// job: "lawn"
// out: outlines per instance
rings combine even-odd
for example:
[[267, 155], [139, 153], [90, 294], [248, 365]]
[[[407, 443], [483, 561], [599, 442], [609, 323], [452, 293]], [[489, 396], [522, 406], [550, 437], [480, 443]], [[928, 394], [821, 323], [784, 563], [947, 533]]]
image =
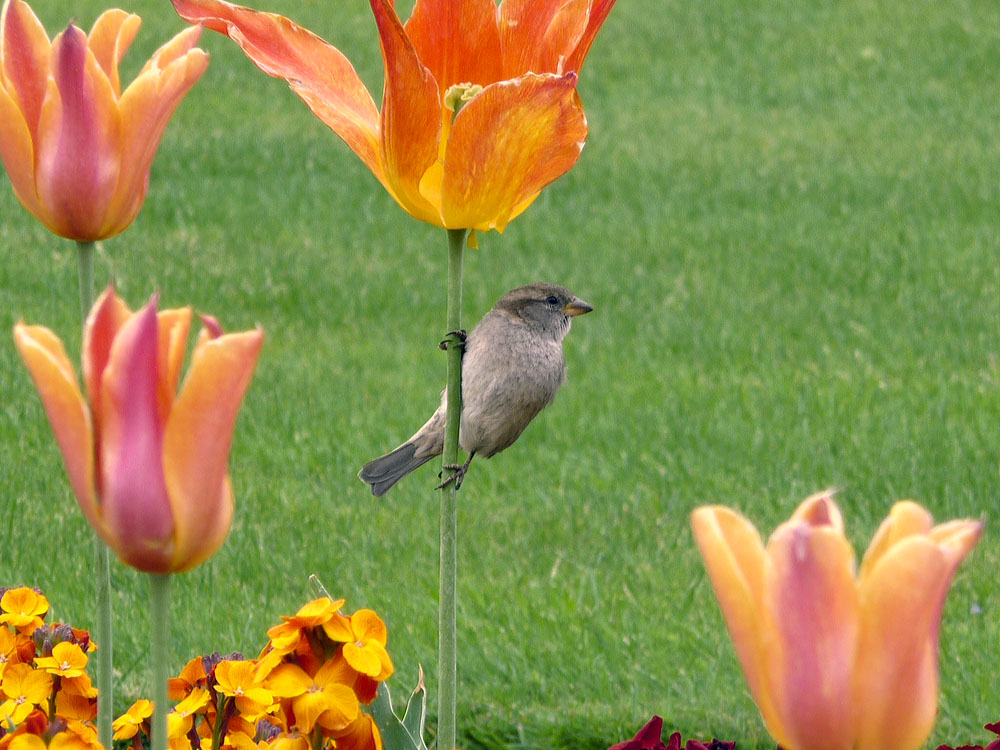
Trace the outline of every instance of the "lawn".
[[[685, 736], [735, 738], [741, 748], [773, 748], [747, 690], [687, 524], [691, 509], [710, 502], [735, 506], [768, 534], [808, 493], [834, 485], [858, 556], [895, 500], [916, 498], [938, 518], [984, 517], [985, 536], [956, 578], [942, 617], [940, 718], [927, 746], [988, 741], [982, 725], [1000, 718], [995, 676], [1000, 639], [998, 467], [1000, 406], [1000, 5], [986, 1], [761, 0], [757, 2], [619, 0], [583, 69], [579, 88], [591, 130], [580, 161], [501, 234], [487, 233], [465, 259], [464, 319], [469, 327], [508, 289], [539, 279], [563, 284], [595, 306], [565, 341], [570, 382], [512, 449], [488, 461], [475, 461], [459, 497], [459, 733], [466, 749], [602, 750], [635, 732], [655, 712]], [[407, 693], [423, 663], [434, 704], [436, 672], [437, 520], [436, 470], [429, 465], [377, 501], [355, 476], [362, 463], [401, 442], [431, 414], [443, 383], [445, 234], [406, 216], [357, 159], [281, 82], [265, 77], [223, 36], [204, 33], [213, 63], [176, 113], [160, 148], [145, 208], [129, 231], [102, 244], [95, 267], [99, 285], [110, 279], [134, 308], [158, 290], [164, 306], [194, 305], [235, 331], [261, 325], [268, 338], [239, 422], [230, 462], [238, 505], [229, 541], [211, 561], [174, 581], [173, 665], [210, 651], [257, 653], [270, 626], [305, 602], [312, 572], [352, 610], [371, 606], [387, 621], [395, 693]], [[10, 340], [0, 348], [0, 472], [4, 477], [0, 536], [0, 584], [41, 586], [61, 620], [92, 627], [91, 533], [75, 505], [37, 396]], [[38, 225], [0, 185], [0, 330], [22, 319], [54, 328], [75, 355], [79, 345], [75, 249]], [[381, 91], [381, 62], [372, 14], [364, 0], [257, 0], [256, 6], [284, 13], [341, 47], [373, 91]], [[148, 692], [146, 580], [115, 563], [117, 713]], [[145, 21], [123, 70], [130, 81], [152, 50], [184, 26], [166, 0], [127, 2]], [[72, 17], [88, 29], [105, 0], [44, 0], [33, 5], [52, 35]]]

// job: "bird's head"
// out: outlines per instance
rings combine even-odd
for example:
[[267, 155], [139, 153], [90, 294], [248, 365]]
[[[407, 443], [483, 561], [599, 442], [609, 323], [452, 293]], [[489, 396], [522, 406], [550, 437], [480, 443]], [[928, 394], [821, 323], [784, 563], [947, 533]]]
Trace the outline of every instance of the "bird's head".
[[541, 332], [549, 333], [560, 341], [569, 330], [572, 318], [590, 312], [594, 309], [590, 304], [578, 298], [564, 287], [546, 283], [536, 283], [517, 288], [509, 292], [497, 302], [496, 309], [503, 311], [516, 319], [521, 319], [533, 327], [538, 327]]

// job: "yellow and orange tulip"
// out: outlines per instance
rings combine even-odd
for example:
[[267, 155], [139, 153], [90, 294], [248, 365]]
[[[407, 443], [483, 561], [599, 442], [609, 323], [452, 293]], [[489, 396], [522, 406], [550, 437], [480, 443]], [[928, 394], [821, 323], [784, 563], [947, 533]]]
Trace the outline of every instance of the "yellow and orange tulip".
[[498, 7], [493, 0], [418, 0], [406, 25], [399, 20], [392, 0], [371, 0], [382, 49], [385, 77], [381, 112], [345, 55], [322, 39], [281, 16], [253, 10], [219, 0], [171, 0], [184, 20], [203, 24], [232, 38], [264, 73], [285, 79], [316, 115], [346, 142], [403, 208], [418, 219], [450, 229], [503, 230], [510, 219], [523, 212], [543, 188], [575, 165], [587, 136], [586, 120], [576, 89], [578, 71], [615, 0], [504, 0]]
[[202, 316], [203, 325], [182, 390], [177, 391], [191, 320], [190, 308], [157, 311], [156, 298], [134, 314], [109, 286], [93, 306], [85, 326], [82, 361], [87, 401], [81, 393], [74, 370], [59, 339], [47, 328], [18, 323], [13, 330], [17, 347], [32, 375], [62, 453], [73, 490], [88, 521], [124, 562], [143, 571], [165, 573], [187, 570], [203, 562], [220, 547], [228, 533], [233, 515], [233, 496], [227, 466], [236, 416], [258, 358], [264, 335], [260, 330], [224, 335], [214, 319]]
[[157, 51], [123, 93], [117, 67], [139, 29], [141, 18], [121, 10], [108, 10], [98, 18], [88, 36], [72, 23], [51, 42], [31, 8], [22, 0], [5, 0], [0, 23], [0, 155], [19, 201], [53, 233], [78, 241], [95, 241], [114, 236], [129, 226], [140, 210], [147, 191], [150, 168], [161, 137], [175, 108], [208, 66], [208, 54], [194, 46], [201, 32], [197, 27], [184, 30]]
[[787, 750], [916, 750], [930, 734], [936, 714], [938, 685], [938, 635], [943, 602], [956, 569], [980, 538], [982, 523], [968, 519], [934, 526], [929, 512], [911, 501], [897, 502], [877, 532], [856, 575], [853, 551], [845, 537], [841, 515], [829, 491], [806, 498], [791, 518], [774, 532], [765, 548], [755, 527], [743, 516], [722, 506], [701, 507], [692, 514], [692, 527], [749, 687], [771, 735]]

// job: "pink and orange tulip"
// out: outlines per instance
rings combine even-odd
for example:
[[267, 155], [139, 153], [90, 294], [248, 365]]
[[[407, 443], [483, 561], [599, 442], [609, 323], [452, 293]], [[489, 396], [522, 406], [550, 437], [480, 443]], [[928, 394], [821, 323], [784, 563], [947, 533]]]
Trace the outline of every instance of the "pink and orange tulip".
[[82, 361], [87, 400], [80, 391], [74, 370], [59, 339], [47, 328], [18, 323], [13, 330], [17, 347], [32, 375], [62, 453], [72, 488], [89, 523], [124, 562], [143, 571], [165, 573], [187, 570], [206, 560], [220, 547], [228, 533], [233, 515], [233, 494], [227, 466], [237, 412], [251, 377], [264, 339], [260, 330], [224, 335], [214, 319], [205, 317], [182, 390], [177, 391], [191, 320], [190, 308], [157, 311], [156, 298], [134, 314], [109, 286], [94, 305], [85, 325]]
[[575, 165], [587, 136], [586, 119], [576, 90], [578, 71], [615, 0], [504, 0], [498, 8], [493, 0], [418, 0], [406, 25], [399, 20], [392, 0], [371, 0], [382, 49], [385, 77], [381, 112], [345, 55], [322, 39], [285, 18], [216, 0], [171, 0], [179, 14], [190, 22], [203, 24], [234, 39], [253, 62], [269, 75], [285, 79], [315, 114], [347, 143], [400, 205], [417, 219], [450, 229], [503, 230], [508, 221], [526, 209], [543, 188]]
[[934, 525], [927, 511], [911, 501], [898, 502], [877, 531], [856, 575], [853, 552], [845, 537], [841, 515], [829, 492], [809, 497], [771, 537], [766, 548], [754, 527], [740, 514], [720, 506], [698, 508], [691, 517], [694, 533], [752, 694], [772, 736], [787, 750], [916, 750], [930, 734], [936, 714], [938, 686], [938, 635], [944, 599], [957, 567], [976, 544], [983, 528], [981, 522], [966, 520]]
[[123, 93], [117, 67], [139, 29], [141, 18], [121, 10], [108, 10], [98, 18], [88, 36], [72, 23], [51, 42], [37, 17], [23, 0], [4, 0], [0, 26], [0, 155], [19, 201], [53, 233], [78, 241], [95, 241], [114, 236], [129, 226], [140, 210], [147, 191], [150, 168], [161, 137], [176, 106], [207, 68], [208, 55], [194, 46], [201, 32], [197, 27], [184, 30], [157, 51]]

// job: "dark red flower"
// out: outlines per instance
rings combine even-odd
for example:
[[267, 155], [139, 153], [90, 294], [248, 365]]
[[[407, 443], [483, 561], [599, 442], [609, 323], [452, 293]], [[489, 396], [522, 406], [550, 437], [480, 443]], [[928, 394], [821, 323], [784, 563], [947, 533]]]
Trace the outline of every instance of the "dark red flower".
[[[654, 715], [648, 723], [637, 733], [633, 739], [612, 746], [608, 750], [668, 750], [661, 740], [663, 722], [661, 717]], [[680, 737], [677, 733], [678, 745]], [[673, 746], [673, 737], [671, 739]]]

